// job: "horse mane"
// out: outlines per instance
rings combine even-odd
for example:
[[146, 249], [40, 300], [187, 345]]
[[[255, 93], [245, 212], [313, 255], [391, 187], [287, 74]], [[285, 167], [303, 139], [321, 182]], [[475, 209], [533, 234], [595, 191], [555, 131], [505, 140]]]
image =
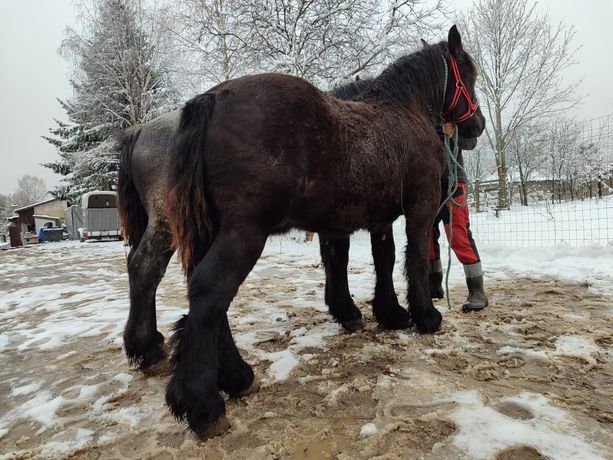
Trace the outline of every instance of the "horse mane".
[[372, 78], [367, 78], [354, 81], [335, 87], [330, 90], [330, 94], [335, 97], [339, 99], [346, 100], [352, 100], [357, 98], [360, 96], [368, 89], [372, 86], [373, 80]]
[[[401, 57], [387, 67], [379, 76], [374, 79], [370, 88], [364, 93], [364, 98], [372, 97], [402, 104], [414, 108], [416, 104], [434, 112], [441, 110], [443, 103], [443, 91], [446, 84], [444, 59], [449, 55], [448, 43], [444, 41], [434, 45], [429, 45], [413, 53]], [[433, 100], [441, 107], [429, 107]]]

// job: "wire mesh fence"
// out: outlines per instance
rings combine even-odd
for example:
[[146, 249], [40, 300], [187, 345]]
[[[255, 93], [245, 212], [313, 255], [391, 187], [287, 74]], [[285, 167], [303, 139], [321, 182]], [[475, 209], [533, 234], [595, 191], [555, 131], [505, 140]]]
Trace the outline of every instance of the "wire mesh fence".
[[471, 229], [477, 243], [499, 245], [510, 247], [546, 247], [560, 245], [575, 247], [581, 246], [613, 244], [613, 195], [605, 197], [553, 204], [549, 201], [534, 203], [528, 206], [513, 205], [510, 210], [501, 211], [489, 210], [471, 215]]
[[521, 205], [521, 185], [510, 180], [509, 191], [511, 199], [510, 209], [497, 210], [498, 181], [494, 180], [470, 185], [468, 201], [473, 205], [471, 211], [471, 225], [473, 236], [478, 243], [502, 245], [509, 247], [542, 247], [558, 245], [577, 246], [613, 244], [613, 114], [584, 121], [577, 125], [577, 135], [573, 142], [576, 156], [560, 157], [558, 169], [566, 172], [557, 176], [545, 173], [524, 185], [524, 189], [530, 193], [527, 207]]

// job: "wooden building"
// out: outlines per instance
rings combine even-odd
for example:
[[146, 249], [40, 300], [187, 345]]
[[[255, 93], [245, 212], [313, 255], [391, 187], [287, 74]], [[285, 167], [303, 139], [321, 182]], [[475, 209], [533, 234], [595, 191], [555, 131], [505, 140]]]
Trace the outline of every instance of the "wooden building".
[[64, 224], [65, 216], [65, 210], [67, 207], [67, 201], [53, 198], [44, 201], [19, 208], [14, 210], [15, 215], [10, 220], [9, 231], [11, 246], [20, 246], [29, 242], [37, 242], [37, 230], [50, 221], [54, 226], [60, 226]]

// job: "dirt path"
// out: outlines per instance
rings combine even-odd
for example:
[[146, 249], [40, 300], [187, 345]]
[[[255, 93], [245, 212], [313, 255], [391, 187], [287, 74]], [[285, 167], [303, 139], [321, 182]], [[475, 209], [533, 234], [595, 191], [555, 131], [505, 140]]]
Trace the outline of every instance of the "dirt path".
[[[0, 317], [0, 332], [11, 339], [2, 352], [0, 379], [0, 423], [0, 458], [12, 458], [232, 458], [358, 459], [367, 458], [491, 458], [504, 459], [557, 458], [606, 458], [613, 449], [613, 386], [611, 301], [586, 286], [544, 280], [514, 279], [489, 285], [492, 306], [480, 313], [462, 314], [457, 308], [445, 313], [443, 330], [434, 335], [422, 336], [408, 332], [383, 332], [375, 326], [366, 299], [356, 299], [366, 318], [366, 330], [347, 335], [330, 323], [330, 318], [315, 298], [322, 287], [320, 268], [290, 265], [280, 270], [264, 267], [242, 287], [233, 307], [231, 321], [236, 338], [262, 385], [259, 393], [226, 403], [232, 431], [201, 444], [174, 421], [162, 403], [167, 375], [148, 377], [129, 369], [116, 335], [123, 322], [111, 308], [109, 322], [53, 348], [15, 333], [19, 289], [18, 276], [9, 279], [10, 305]], [[57, 291], [63, 310], [74, 308], [73, 322], [88, 321], [81, 307], [101, 299], [83, 298], [69, 285], [89, 282], [67, 272]], [[179, 273], [175, 271], [165, 280], [159, 295], [159, 305], [185, 304]], [[50, 311], [35, 307], [18, 321], [34, 329], [49, 319]], [[126, 293], [124, 277], [105, 288], [107, 303], [121, 302]], [[105, 258], [108, 272], [124, 270], [117, 254]], [[285, 378], [283, 364], [285, 358], [296, 361], [290, 374]], [[452, 302], [458, 306], [465, 292], [452, 290]], [[163, 332], [168, 335], [167, 310], [161, 309]], [[312, 283], [294, 284], [293, 270]], [[291, 301], [305, 303], [296, 309]], [[275, 308], [262, 309], [264, 303]]]

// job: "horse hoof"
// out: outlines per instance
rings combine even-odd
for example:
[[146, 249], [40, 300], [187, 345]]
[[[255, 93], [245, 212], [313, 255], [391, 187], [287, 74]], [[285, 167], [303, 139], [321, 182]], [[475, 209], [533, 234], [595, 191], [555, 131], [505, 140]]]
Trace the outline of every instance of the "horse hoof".
[[361, 318], [357, 318], [359, 319], [354, 319], [346, 321], [341, 323], [342, 326], [345, 330], [346, 331], [350, 333], [356, 332], [363, 329], [364, 328], [364, 324]]
[[420, 333], [434, 333], [439, 329], [442, 322], [442, 315], [438, 310], [432, 307], [428, 311], [419, 316], [415, 316], [414, 318], [417, 329]]
[[259, 391], [260, 387], [258, 383], [254, 381], [249, 388], [246, 389], [235, 394], [231, 394], [230, 396], [234, 398], [238, 398], [250, 395], [255, 393]]
[[384, 315], [380, 314], [374, 314], [381, 328], [388, 330], [399, 330], [406, 329], [412, 326], [412, 319], [410, 313], [405, 309], [399, 306], [389, 309]]
[[143, 371], [165, 360], [167, 356], [167, 350], [164, 341], [164, 336], [157, 330], [154, 336], [149, 335], [145, 338], [139, 338], [133, 333], [124, 332], [124, 348], [130, 365], [137, 366], [139, 370]]
[[230, 426], [226, 416], [222, 414], [215, 422], [203, 424], [197, 427], [191, 427], [192, 431], [203, 441], [223, 434], [224, 433], [229, 430]]

